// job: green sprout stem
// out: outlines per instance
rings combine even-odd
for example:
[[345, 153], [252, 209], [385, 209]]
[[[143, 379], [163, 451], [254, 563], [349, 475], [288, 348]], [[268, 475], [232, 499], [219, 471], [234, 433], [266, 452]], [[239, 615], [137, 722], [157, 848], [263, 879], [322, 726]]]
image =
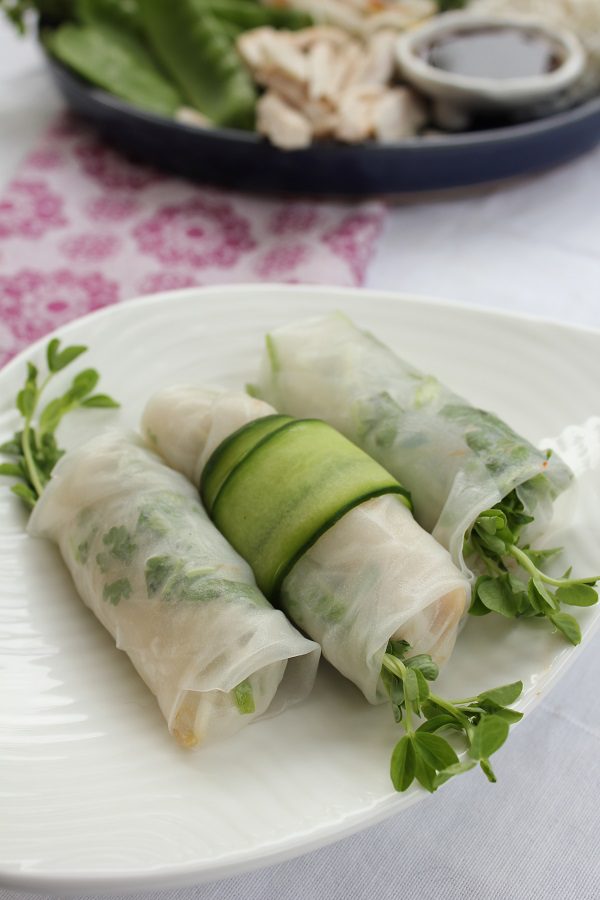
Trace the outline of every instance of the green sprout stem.
[[31, 448], [31, 443], [32, 435], [37, 450], [40, 451], [39, 439], [36, 431], [32, 429], [32, 421], [38, 407], [40, 399], [52, 376], [50, 372], [37, 390], [31, 411], [25, 418], [23, 431], [21, 439], [21, 445], [26, 464], [29, 479], [36, 492], [38, 497], [42, 494], [45, 485], [45, 481], [35, 462]]
[[31, 449], [31, 420], [29, 417], [25, 422], [25, 424], [21, 440], [21, 444], [29, 478], [36, 492], [38, 497], [41, 496], [44, 487], [41, 481], [37, 467], [35, 463]]
[[556, 579], [541, 571], [532, 561], [523, 550], [516, 545], [512, 544], [507, 546], [507, 553], [517, 560], [521, 567], [525, 570], [533, 577], [550, 585], [557, 587], [565, 587], [579, 584], [584, 585], [593, 585], [599, 580], [600, 576], [596, 576], [587, 578], [575, 579], [562, 578]]
[[[406, 667], [402, 661], [396, 656], [390, 653], [385, 653], [383, 659], [382, 665], [392, 674], [403, 681], [406, 674]], [[414, 732], [412, 728], [411, 705], [405, 703], [405, 708], [404, 727], [407, 734], [412, 735]]]
[[402, 661], [391, 653], [386, 652], [383, 657], [383, 661], [382, 663], [383, 667], [393, 674], [403, 679], [406, 672], [406, 667]]

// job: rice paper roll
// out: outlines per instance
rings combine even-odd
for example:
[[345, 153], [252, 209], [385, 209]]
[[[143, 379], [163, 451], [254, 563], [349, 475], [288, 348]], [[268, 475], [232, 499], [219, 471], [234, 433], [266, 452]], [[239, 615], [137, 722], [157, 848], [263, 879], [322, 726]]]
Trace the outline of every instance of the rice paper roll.
[[474, 407], [431, 375], [421, 373], [370, 334], [357, 328], [344, 314], [336, 313], [288, 325], [269, 333], [255, 393], [289, 415], [318, 417], [328, 422], [384, 466], [410, 490], [416, 520], [450, 551], [454, 562], [471, 575], [463, 554], [465, 536], [481, 512], [494, 506], [515, 490], [527, 514], [535, 518], [535, 530], [542, 531], [551, 519], [554, 499], [571, 484], [572, 473], [556, 454], [549, 456], [520, 436], [494, 414]]
[[[468, 584], [443, 548], [415, 522], [408, 507], [393, 493], [368, 500], [347, 512], [308, 549], [284, 579], [277, 602], [293, 622], [321, 646], [325, 657], [344, 675], [355, 683], [372, 704], [388, 699], [380, 677], [383, 655], [390, 639], [407, 640], [414, 653], [429, 652], [440, 666], [450, 657], [460, 620], [467, 604]], [[162, 390], [150, 400], [143, 415], [142, 432], [167, 462], [182, 471], [198, 486], [205, 466], [214, 450], [232, 433], [248, 423], [273, 413], [273, 407], [246, 395], [183, 385]]]
[[274, 609], [257, 588], [250, 568], [222, 537], [204, 512], [193, 486], [181, 475], [168, 467], [133, 434], [109, 432], [64, 455], [30, 517], [29, 534], [56, 541], [81, 597], [127, 655], [155, 697], [174, 737], [186, 747], [229, 736], [265, 713], [273, 714], [310, 693], [320, 653], [318, 646], [298, 633], [280, 611]]

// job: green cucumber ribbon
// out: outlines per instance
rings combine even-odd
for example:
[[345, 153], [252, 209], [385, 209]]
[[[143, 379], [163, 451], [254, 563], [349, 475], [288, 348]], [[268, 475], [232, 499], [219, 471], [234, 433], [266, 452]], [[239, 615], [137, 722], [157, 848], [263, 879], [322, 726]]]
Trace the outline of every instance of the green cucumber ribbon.
[[209, 459], [203, 473], [200, 488], [202, 499], [212, 520], [235, 549], [248, 561], [254, 572], [258, 586], [269, 599], [275, 598], [284, 579], [294, 565], [311, 546], [348, 511], [374, 497], [394, 492], [410, 510], [412, 506], [408, 491], [380, 465], [325, 422], [315, 419], [293, 419], [287, 416], [272, 415], [252, 422], [235, 432], [219, 445]]

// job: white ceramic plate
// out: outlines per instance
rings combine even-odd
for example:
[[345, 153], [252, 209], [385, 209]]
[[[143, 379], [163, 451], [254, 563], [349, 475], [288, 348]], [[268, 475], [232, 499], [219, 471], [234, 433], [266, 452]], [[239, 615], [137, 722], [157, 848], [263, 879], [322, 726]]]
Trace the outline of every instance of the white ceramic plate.
[[[388, 779], [389, 753], [399, 733], [387, 708], [369, 708], [355, 688], [324, 666], [310, 700], [277, 718], [251, 726], [230, 741], [190, 754], [172, 742], [155, 702], [127, 660], [79, 600], [53, 546], [25, 536], [26, 515], [7, 489], [0, 491], [0, 881], [7, 885], [58, 893], [155, 888], [215, 879], [295, 856], [394, 814], [427, 795], [419, 789], [396, 796]], [[426, 300], [349, 290], [258, 286], [200, 289], [160, 295], [104, 310], [60, 330], [60, 337], [91, 346], [85, 361], [102, 371], [102, 388], [123, 401], [120, 413], [96, 411], [73, 416], [60, 435], [67, 447], [109, 422], [135, 426], [148, 394], [166, 384], [189, 379], [238, 387], [254, 375], [264, 332], [291, 319], [339, 307], [421, 367], [434, 372], [473, 401], [497, 412], [535, 442], [598, 412], [597, 387], [600, 382], [600, 333]], [[528, 711], [578, 654], [538, 622], [510, 623], [491, 617], [468, 622], [439, 688], [456, 697], [522, 677], [526, 687], [521, 708]], [[574, 503], [570, 521], [560, 512], [553, 541], [564, 543], [576, 571], [588, 574], [599, 568], [600, 524], [600, 476], [594, 475]], [[18, 422], [11, 405], [24, 376], [24, 357], [42, 361], [45, 339], [0, 373], [0, 439], [9, 436]], [[591, 456], [585, 433], [573, 432], [563, 444], [568, 453], [575, 447]], [[600, 613], [592, 607], [580, 616], [586, 637], [600, 623]], [[495, 767], [502, 777], [502, 752]]]

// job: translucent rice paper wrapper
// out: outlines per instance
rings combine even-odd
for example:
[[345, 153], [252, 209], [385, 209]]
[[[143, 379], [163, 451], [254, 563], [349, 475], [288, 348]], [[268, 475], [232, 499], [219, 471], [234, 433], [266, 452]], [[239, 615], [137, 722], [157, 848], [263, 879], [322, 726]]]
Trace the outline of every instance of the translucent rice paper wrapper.
[[255, 585], [251, 569], [227, 543], [207, 517], [190, 482], [169, 468], [134, 435], [111, 431], [67, 454], [59, 463], [30, 520], [29, 533], [56, 541], [81, 597], [114, 638], [157, 699], [170, 731], [183, 746], [190, 746], [231, 735], [265, 713], [273, 714], [308, 695], [314, 681], [320, 652], [318, 646], [300, 635], [280, 611], [274, 610]]
[[530, 528], [531, 535], [542, 531], [551, 519], [554, 499], [570, 485], [573, 475], [556, 453], [550, 457], [526, 441], [493, 414], [476, 408], [440, 383], [435, 377], [419, 372], [368, 333], [361, 331], [344, 315], [337, 313], [320, 318], [314, 318], [277, 329], [269, 335], [255, 391], [282, 412], [296, 416], [321, 418], [334, 426], [391, 472], [411, 492], [416, 520], [450, 551], [452, 558], [467, 576], [471, 574], [463, 556], [464, 537], [480, 513], [501, 501], [514, 489], [535, 522]]
[[[348, 512], [307, 551], [284, 580], [278, 602], [294, 623], [321, 645], [326, 658], [361, 689], [372, 704], [387, 699], [380, 678], [383, 654], [391, 638], [409, 641], [413, 652], [429, 652], [440, 665], [448, 659], [454, 646], [458, 626], [467, 604], [468, 583], [451, 561], [449, 554], [415, 522], [409, 510], [394, 494], [370, 500]], [[253, 420], [273, 413], [272, 406], [245, 395], [182, 385], [162, 390], [150, 400], [143, 415], [142, 432], [169, 464], [181, 470], [199, 484], [203, 468], [214, 449], [234, 431]]]

